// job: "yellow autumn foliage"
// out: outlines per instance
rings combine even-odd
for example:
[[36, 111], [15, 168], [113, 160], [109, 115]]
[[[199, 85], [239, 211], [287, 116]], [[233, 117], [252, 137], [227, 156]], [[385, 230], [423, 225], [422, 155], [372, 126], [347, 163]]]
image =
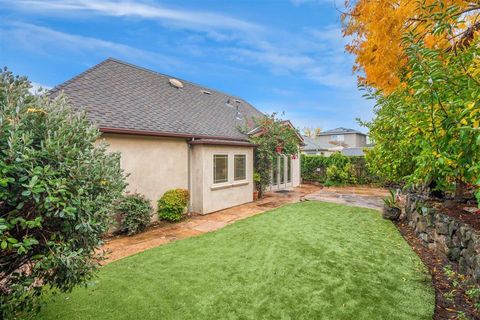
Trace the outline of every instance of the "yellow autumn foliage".
[[[346, 46], [347, 51], [356, 56], [354, 71], [358, 73], [359, 82], [376, 88], [388, 94], [401, 84], [399, 76], [407, 64], [407, 60], [402, 43], [405, 35], [411, 30], [421, 35], [417, 41], [424, 41], [426, 47], [433, 48], [448, 48], [454, 45], [476, 21], [480, 9], [478, 1], [456, 0], [399, 0], [395, 1], [385, 0], [362, 0], [352, 1], [346, 0], [347, 11], [342, 17], [344, 24], [343, 33], [350, 39], [350, 43]], [[435, 21], [432, 20], [432, 14], [429, 10], [439, 14], [444, 13], [447, 21], [451, 21], [455, 36], [444, 33], [433, 33], [432, 29]], [[454, 4], [461, 10], [451, 13], [447, 10]]]

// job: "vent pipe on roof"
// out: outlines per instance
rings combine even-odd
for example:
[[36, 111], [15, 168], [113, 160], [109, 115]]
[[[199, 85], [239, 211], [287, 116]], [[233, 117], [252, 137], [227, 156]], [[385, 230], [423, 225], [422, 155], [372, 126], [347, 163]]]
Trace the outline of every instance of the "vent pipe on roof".
[[176, 79], [171, 78], [170, 80], [169, 78], [169, 81], [170, 85], [174, 87], [179, 89], [182, 88], [183, 88], [183, 83], [180, 81]]
[[230, 98], [228, 98], [225, 105], [228, 107], [233, 108], [234, 107], [231, 103]]

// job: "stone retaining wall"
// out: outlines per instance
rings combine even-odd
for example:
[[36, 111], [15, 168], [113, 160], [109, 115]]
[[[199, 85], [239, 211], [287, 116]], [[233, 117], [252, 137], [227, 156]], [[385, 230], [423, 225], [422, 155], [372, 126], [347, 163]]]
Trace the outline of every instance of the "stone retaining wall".
[[459, 272], [471, 276], [478, 283], [480, 283], [480, 234], [471, 227], [441, 212], [441, 209], [435, 209], [430, 205], [420, 196], [407, 193], [406, 197], [404, 218], [415, 231], [424, 244], [431, 249], [439, 251], [445, 254], [449, 260], [458, 263], [459, 268]]

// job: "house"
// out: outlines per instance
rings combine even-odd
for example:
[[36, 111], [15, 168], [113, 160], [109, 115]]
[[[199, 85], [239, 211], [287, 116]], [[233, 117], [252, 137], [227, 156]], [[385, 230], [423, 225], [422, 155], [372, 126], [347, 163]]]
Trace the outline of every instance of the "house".
[[303, 154], [312, 155], [319, 155], [328, 156], [332, 154], [338, 146], [327, 142], [328, 143], [321, 142], [314, 138], [303, 136], [304, 141], [305, 145], [301, 149]]
[[364, 154], [363, 150], [367, 145], [367, 135], [357, 130], [340, 127], [335, 129], [320, 132], [316, 133], [314, 137], [304, 137], [305, 145], [302, 149], [302, 153], [309, 155], [323, 155], [328, 156], [335, 152], [340, 152], [346, 156], [363, 156]]
[[331, 130], [323, 131], [319, 133], [315, 136], [315, 140], [321, 143], [329, 143], [343, 146], [347, 148], [359, 148], [367, 146], [367, 135], [357, 130], [340, 127]]
[[[253, 201], [254, 147], [240, 128], [252, 123], [251, 118], [264, 116], [261, 112], [243, 99], [114, 59], [110, 58], [50, 90], [50, 95], [55, 96], [62, 92], [67, 95], [74, 108], [85, 111], [89, 119], [99, 127], [101, 138], [109, 144], [109, 150], [121, 153], [121, 166], [127, 174], [128, 191], [144, 194], [156, 208], [156, 201], [169, 189], [180, 188], [189, 189], [191, 210], [204, 214]], [[298, 157], [279, 156], [283, 164], [272, 189], [286, 188], [300, 185], [300, 165]]]

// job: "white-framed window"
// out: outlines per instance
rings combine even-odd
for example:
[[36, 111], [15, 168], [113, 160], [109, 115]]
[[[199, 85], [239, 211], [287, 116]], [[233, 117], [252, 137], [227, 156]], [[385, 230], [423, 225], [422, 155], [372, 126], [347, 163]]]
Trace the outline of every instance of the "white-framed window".
[[343, 142], [344, 140], [344, 135], [332, 135], [331, 138], [332, 141]]
[[228, 182], [228, 155], [224, 154], [214, 154], [213, 157], [213, 164], [214, 178], [213, 180], [214, 184], [223, 183]]
[[246, 155], [244, 154], [235, 154], [234, 157], [234, 180], [236, 181], [241, 180], [245, 180], [246, 178]]

